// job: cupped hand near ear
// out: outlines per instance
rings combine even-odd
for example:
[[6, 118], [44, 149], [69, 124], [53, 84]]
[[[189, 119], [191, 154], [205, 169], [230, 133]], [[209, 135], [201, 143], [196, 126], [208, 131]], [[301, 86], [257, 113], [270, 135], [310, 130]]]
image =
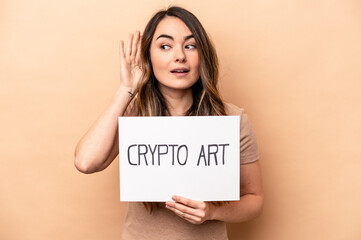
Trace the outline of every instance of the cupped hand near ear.
[[120, 82], [121, 86], [125, 87], [130, 89], [133, 94], [137, 91], [142, 74], [141, 60], [140, 58], [141, 36], [139, 31], [136, 31], [134, 35], [130, 33], [128, 40], [126, 48], [124, 50], [124, 42], [122, 39], [120, 42], [120, 47], [119, 51], [120, 59]]

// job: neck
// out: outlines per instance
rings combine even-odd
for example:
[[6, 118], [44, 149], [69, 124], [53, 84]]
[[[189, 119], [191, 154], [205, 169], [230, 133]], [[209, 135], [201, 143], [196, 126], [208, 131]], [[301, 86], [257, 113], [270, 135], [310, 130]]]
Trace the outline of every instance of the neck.
[[169, 89], [161, 91], [167, 103], [168, 108], [171, 116], [184, 116], [189, 109], [193, 103], [193, 99], [192, 90], [190, 87], [189, 89], [183, 90], [182, 91], [178, 90]]

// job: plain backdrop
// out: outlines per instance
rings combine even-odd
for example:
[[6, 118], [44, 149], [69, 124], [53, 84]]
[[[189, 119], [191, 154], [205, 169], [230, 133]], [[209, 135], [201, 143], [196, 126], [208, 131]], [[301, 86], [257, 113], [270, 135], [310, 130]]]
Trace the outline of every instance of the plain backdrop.
[[126, 40], [130, 32], [143, 29], [154, 12], [171, 4], [176, 4], [187, 8], [199, 18], [214, 42], [220, 59], [221, 73], [220, 91], [225, 100], [244, 108], [249, 116], [258, 138], [264, 182], [265, 206], [263, 216], [248, 223], [229, 224], [229, 239], [266, 240], [340, 239], [359, 240], [361, 236], [361, 149], [360, 144], [361, 120], [361, 1], [312, 0], [200, 1], [167, 1], [163, 0], [141, 1], [118, 0], [100, 1], [63, 0], [59, 1], [33, 0], [0, 0], [0, 109], [1, 113], [0, 138], [0, 240], [51, 239], [75, 239], [79, 240], [120, 239], [126, 205], [119, 201], [118, 160], [114, 161], [105, 171], [90, 175], [78, 173], [73, 164], [73, 152], [78, 140], [110, 102], [119, 82], [118, 44], [120, 39]]

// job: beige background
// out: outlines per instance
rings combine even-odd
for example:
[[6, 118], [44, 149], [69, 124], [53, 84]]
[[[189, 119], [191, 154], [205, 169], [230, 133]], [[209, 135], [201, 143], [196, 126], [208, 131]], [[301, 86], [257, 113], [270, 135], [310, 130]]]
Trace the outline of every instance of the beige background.
[[172, 3], [178, 3], [192, 11], [202, 22], [215, 43], [221, 62], [221, 92], [226, 100], [246, 109], [258, 137], [264, 178], [265, 208], [262, 217], [248, 223], [229, 225], [230, 239], [264, 240], [339, 239], [359, 240], [361, 236], [361, 149], [360, 145], [361, 123], [361, 1], [312, 0], [230, 1], [153, 1], [86, 1], [74, 0], [50, 1], [0, 0], [0, 106], [1, 112], [0, 143], [0, 240], [51, 239], [75, 239], [80, 240], [119, 239], [126, 205], [119, 203], [118, 160], [102, 173], [87, 175], [77, 172], [73, 165], [73, 152], [77, 141], [109, 102], [118, 85], [118, 40], [127, 38], [129, 32], [143, 29], [147, 21], [155, 11]]

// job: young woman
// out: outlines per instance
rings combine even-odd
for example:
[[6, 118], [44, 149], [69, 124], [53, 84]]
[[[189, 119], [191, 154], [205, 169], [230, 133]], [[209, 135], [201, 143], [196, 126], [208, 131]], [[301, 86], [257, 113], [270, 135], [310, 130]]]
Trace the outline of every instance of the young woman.
[[204, 29], [196, 17], [187, 10], [177, 7], [171, 7], [166, 10], [157, 12], [148, 23], [142, 36], [138, 30], [134, 35], [130, 34], [126, 47], [120, 41], [120, 85], [111, 103], [99, 118], [84, 135], [79, 142], [75, 151], [75, 165], [80, 172], [91, 173], [103, 170], [111, 163], [118, 154], [118, 133], [117, 116], [180, 116], [211, 115], [240, 115], [240, 171], [241, 195], [239, 201], [223, 202], [213, 202], [195, 201], [184, 196], [173, 196], [171, 200], [164, 203], [129, 203], [123, 232], [122, 239], [228, 239], [226, 229], [225, 222], [240, 222], [252, 219], [260, 214], [263, 204], [263, 199], [260, 168], [258, 160], [258, 152], [256, 138], [247, 117], [243, 110], [233, 105], [223, 103], [216, 87], [218, 78], [218, 63], [216, 53]]

